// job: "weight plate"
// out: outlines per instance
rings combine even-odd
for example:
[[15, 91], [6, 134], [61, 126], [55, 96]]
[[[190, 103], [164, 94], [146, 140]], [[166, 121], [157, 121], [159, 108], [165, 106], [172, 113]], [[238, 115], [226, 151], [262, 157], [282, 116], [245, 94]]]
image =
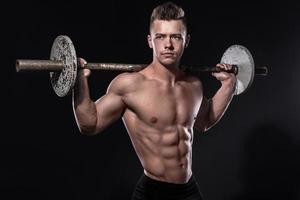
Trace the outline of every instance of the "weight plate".
[[64, 65], [64, 67], [62, 71], [58, 72], [50, 72], [50, 78], [53, 89], [55, 92], [59, 97], [63, 97], [69, 94], [75, 83], [77, 74], [77, 59], [75, 49], [73, 44], [71, 40], [68, 36], [61, 35], [57, 37], [56, 37], [54, 41], [51, 49], [50, 60], [58, 60], [63, 61]]
[[249, 50], [245, 47], [241, 45], [232, 45], [225, 51], [221, 59], [221, 63], [229, 64], [238, 66], [238, 74], [236, 75], [237, 79], [236, 87], [235, 91], [235, 95], [238, 95], [244, 92], [248, 89], [249, 89], [253, 81], [253, 80], [255, 73], [255, 67], [253, 58]]

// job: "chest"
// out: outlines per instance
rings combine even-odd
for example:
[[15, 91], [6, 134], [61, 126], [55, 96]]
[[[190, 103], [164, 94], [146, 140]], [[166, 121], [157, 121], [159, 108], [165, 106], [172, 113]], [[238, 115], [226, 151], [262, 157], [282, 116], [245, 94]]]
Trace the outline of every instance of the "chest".
[[169, 125], [180, 124], [187, 125], [192, 124], [196, 116], [200, 106], [202, 99], [202, 92], [197, 88], [187, 85], [176, 85], [172, 87], [149, 83], [142, 86], [136, 91], [126, 96], [125, 101], [128, 106], [135, 114], [139, 118], [143, 121], [147, 123], [159, 125]]

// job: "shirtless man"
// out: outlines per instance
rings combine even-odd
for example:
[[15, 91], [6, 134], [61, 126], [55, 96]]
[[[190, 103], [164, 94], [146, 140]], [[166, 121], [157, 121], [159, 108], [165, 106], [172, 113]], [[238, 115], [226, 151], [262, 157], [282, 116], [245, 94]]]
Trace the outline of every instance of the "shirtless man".
[[[192, 174], [192, 156], [193, 128], [197, 128], [201, 132], [205, 132], [219, 121], [226, 110], [232, 99], [235, 89], [236, 79], [235, 75], [225, 72], [211, 74], [221, 82], [221, 86], [211, 99], [204, 98], [202, 83], [198, 78], [181, 70], [180, 61], [184, 50], [188, 45], [190, 38], [188, 33], [183, 9], [172, 3], [168, 2], [158, 6], [153, 10], [150, 21], [150, 32], [147, 38], [149, 47], [153, 49], [153, 61], [145, 68], [138, 72], [122, 73], [115, 77], [109, 85], [106, 94], [94, 102], [90, 97], [88, 83], [88, 77], [91, 73], [89, 69], [84, 69], [85, 59], [79, 58], [80, 68], [76, 84], [74, 88], [72, 97], [74, 113], [81, 134], [92, 135], [99, 133], [118, 119], [122, 118], [138, 157], [144, 169], [144, 173], [137, 184], [132, 199], [178, 199], [182, 200], [189, 199], [202, 199], [197, 183]], [[230, 65], [218, 63], [217, 66], [226, 70], [231, 69]]]

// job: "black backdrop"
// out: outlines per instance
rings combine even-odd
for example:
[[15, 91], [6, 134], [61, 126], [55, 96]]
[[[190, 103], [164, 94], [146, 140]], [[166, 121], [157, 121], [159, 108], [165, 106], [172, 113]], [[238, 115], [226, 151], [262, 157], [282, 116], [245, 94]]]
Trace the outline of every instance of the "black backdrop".
[[[20, 74], [15, 72], [15, 60], [21, 58], [48, 59], [52, 43], [55, 37], [63, 34], [69, 36], [75, 45], [77, 56], [84, 57], [88, 62], [146, 63], [151, 61], [151, 51], [147, 46], [148, 20], [152, 8], [162, 1], [130, 1], [112, 0], [110, 1], [52, 2], [28, 1], [24, 2], [10, 1], [2, 9], [10, 12], [1, 13], [2, 39], [2, 72], [1, 111], [2, 115], [0, 180], [1, 186], [0, 199], [82, 199], [87, 200], [98, 199], [105, 200], [128, 199], [136, 182], [143, 171], [131, 144], [121, 120], [109, 127], [100, 135], [89, 137], [80, 135], [74, 119], [71, 102], [71, 96], [61, 98], [55, 95], [51, 87], [48, 73], [41, 72]], [[286, 2], [259, 3], [242, 1], [240, 3], [207, 1], [175, 1], [185, 8], [189, 21], [189, 29], [192, 36], [190, 45], [183, 58], [184, 64], [215, 65], [220, 59], [224, 51], [232, 44], [240, 44], [246, 46], [253, 55], [256, 66], [268, 66], [270, 72], [267, 77], [256, 76], [250, 90], [234, 98], [222, 120], [212, 129], [205, 134], [195, 133], [193, 152], [193, 170], [205, 198], [209, 200], [270, 199], [300, 200], [300, 88], [299, 84], [300, 62], [300, 6]], [[103, 95], [110, 81], [118, 72], [94, 72], [90, 78], [90, 87], [92, 98], [96, 99]], [[203, 77], [206, 96], [212, 96], [219, 84], [209, 76]]]

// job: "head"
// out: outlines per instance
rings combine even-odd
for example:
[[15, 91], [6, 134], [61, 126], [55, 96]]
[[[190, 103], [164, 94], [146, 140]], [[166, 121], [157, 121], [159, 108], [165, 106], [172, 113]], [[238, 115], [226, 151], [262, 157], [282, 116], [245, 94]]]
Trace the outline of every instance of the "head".
[[187, 26], [186, 17], [183, 9], [175, 4], [171, 2], [167, 2], [155, 7], [151, 15], [150, 22], [150, 32], [148, 36], [148, 41], [149, 47], [153, 49], [153, 58], [155, 63], [157, 61], [165, 66], [178, 66], [179, 64], [185, 48], [187, 47], [189, 42], [190, 36], [187, 32]]

